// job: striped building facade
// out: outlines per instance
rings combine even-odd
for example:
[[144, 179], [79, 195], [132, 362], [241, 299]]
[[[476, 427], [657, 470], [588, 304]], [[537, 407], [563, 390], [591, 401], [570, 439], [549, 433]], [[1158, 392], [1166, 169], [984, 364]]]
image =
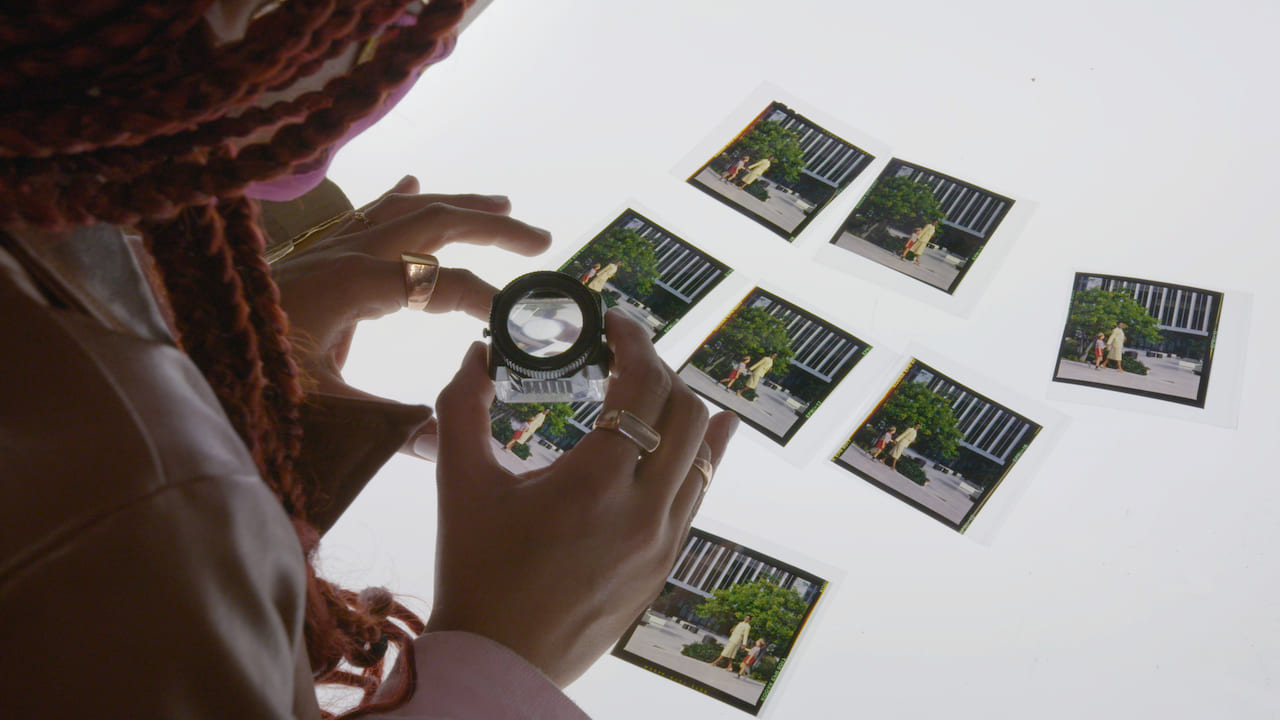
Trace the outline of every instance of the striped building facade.
[[945, 397], [950, 401], [952, 411], [962, 435], [961, 445], [986, 458], [1002, 465], [1007, 464], [1033, 431], [1034, 423], [977, 395], [948, 379], [923, 368], [917, 368], [910, 381], [924, 384], [928, 389]]
[[802, 173], [834, 189], [841, 188], [855, 177], [873, 161], [873, 156], [829, 133], [816, 124], [781, 103], [775, 103], [764, 113], [765, 121], [778, 123], [783, 127], [799, 134], [801, 147], [806, 166]]
[[987, 240], [1013, 204], [1012, 200], [962, 181], [894, 158], [886, 169], [883, 177], [904, 177], [928, 187], [939, 202], [944, 213], [943, 225], [952, 227]]
[[[1157, 327], [1164, 333], [1180, 333], [1206, 339], [1213, 331], [1217, 313], [1216, 294], [1186, 288], [1157, 284], [1145, 283], [1129, 279], [1082, 275], [1077, 280], [1077, 291], [1096, 289], [1127, 294], [1146, 309], [1148, 314], [1157, 321]], [[1166, 342], [1156, 349], [1166, 349], [1170, 343]]]
[[725, 275], [727, 267], [700, 252], [670, 233], [635, 213], [629, 211], [622, 220], [624, 229], [633, 231], [652, 245], [657, 259], [658, 277], [655, 284], [684, 302], [692, 303]]
[[748, 301], [748, 306], [761, 309], [783, 322], [793, 354], [789, 360], [793, 368], [797, 368], [825, 382], [830, 382], [842, 376], [855, 362], [866, 346], [842, 331], [833, 329], [803, 313], [786, 303], [763, 293], [758, 293], [755, 298]]
[[715, 591], [751, 582], [761, 577], [769, 577], [781, 587], [793, 591], [807, 602], [812, 602], [821, 587], [787, 569], [772, 564], [745, 552], [737, 545], [725, 544], [691, 531], [672, 571], [667, 579], [668, 583], [703, 597], [710, 597]]

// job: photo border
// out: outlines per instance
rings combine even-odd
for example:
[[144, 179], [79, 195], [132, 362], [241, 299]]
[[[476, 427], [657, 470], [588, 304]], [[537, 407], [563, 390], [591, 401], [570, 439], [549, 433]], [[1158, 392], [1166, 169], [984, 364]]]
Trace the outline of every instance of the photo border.
[[[880, 160], [881, 155], [884, 151], [877, 148], [868, 148], [866, 142], [858, 143], [828, 129], [829, 123], [815, 121], [811, 117], [796, 110], [791, 106], [798, 103], [782, 98], [782, 93], [774, 91], [766, 102], [764, 109], [753, 115], [729, 141], [720, 146], [707, 157], [687, 176], [682, 176], [683, 182], [768, 230], [773, 234], [793, 244], [815, 218], [821, 216], [828, 207]], [[841, 186], [837, 187], [830, 197], [806, 216], [795, 228], [789, 231], [741, 205], [731, 201], [695, 179], [697, 175], [710, 166], [711, 162], [722, 154], [737, 142], [772, 110], [778, 106], [801, 118], [827, 136], [836, 139], [866, 156], [865, 162]], [[718, 133], [718, 126], [712, 133]]]
[[[978, 392], [970, 386], [943, 372], [913, 355], [908, 357], [906, 363], [891, 381], [887, 389], [877, 402], [860, 419], [830, 458], [831, 462], [840, 468], [961, 534], [966, 533], [981, 510], [985, 508], [1026, 452], [1030, 449], [1033, 442], [1043, 437], [1047, 426], [1030, 418], [987, 395]], [[960, 521], [954, 522], [937, 512], [868, 476], [849, 463], [840, 459], [852, 444], [857, 433], [884, 404], [916, 366], [962, 387], [966, 392], [981, 400], [996, 406], [1035, 427], [1031, 437], [1010, 461], [997, 480], [968, 511]]]
[[[717, 544], [731, 547], [755, 559], [762, 560], [774, 567], [787, 571], [820, 588], [808, 606], [787, 646], [783, 657], [754, 705], [670, 668], [646, 659], [625, 649], [644, 615], [658, 598], [656, 597], [646, 606], [615, 644], [610, 654], [623, 661], [644, 669], [663, 678], [689, 688], [755, 716], [760, 716], [765, 710], [765, 703], [772, 694], [784, 670], [790, 663], [795, 651], [796, 643], [807, 627], [821, 601], [831, 590], [832, 580], [822, 577], [739, 542], [696, 527], [691, 527], [685, 541], [696, 534]], [[771, 705], [767, 712], [774, 712]], [[664, 590], [668, 582], [664, 579]]]
[[786, 433], [779, 436], [756, 421], [742, 415], [715, 398], [703, 393], [690, 385], [690, 389], [707, 401], [724, 410], [734, 412], [743, 424], [748, 425], [784, 449], [800, 430], [826, 402], [840, 384], [852, 370], [864, 361], [874, 348], [869, 342], [791, 301], [759, 286], [755, 285], [740, 299], [694, 347], [676, 370], [677, 376], [691, 365], [692, 356], [705, 346], [708, 340], [713, 336], [757, 293], [785, 305], [803, 317], [845, 335], [850, 340], [861, 346], [853, 362], [834, 376], [827, 386], [827, 391], [822, 398], [809, 407], [803, 416], [790, 426]]
[[1211, 327], [1208, 339], [1208, 349], [1202, 365], [1201, 378], [1196, 397], [1192, 398], [1133, 388], [1125, 388], [1114, 385], [1083, 380], [1058, 378], [1058, 369], [1061, 359], [1056, 348], [1051, 378], [1052, 382], [1100, 389], [1159, 400], [1205, 410], [1214, 358], [1219, 340], [1225, 293], [1192, 286], [1119, 275], [1074, 271], [1066, 305], [1067, 311], [1058, 340], [1062, 341], [1069, 323], [1071, 303], [1077, 292], [1075, 288], [1081, 277], [1133, 282], [1151, 286], [1198, 292], [1214, 298]]

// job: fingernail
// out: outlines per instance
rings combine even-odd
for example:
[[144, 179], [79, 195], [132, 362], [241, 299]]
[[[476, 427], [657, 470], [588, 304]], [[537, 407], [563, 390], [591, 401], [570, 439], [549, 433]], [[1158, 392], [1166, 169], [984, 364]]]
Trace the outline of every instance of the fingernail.
[[505, 195], [501, 194], [493, 194], [485, 196], [490, 200], [496, 203], [509, 203], [510, 201], [509, 197]]

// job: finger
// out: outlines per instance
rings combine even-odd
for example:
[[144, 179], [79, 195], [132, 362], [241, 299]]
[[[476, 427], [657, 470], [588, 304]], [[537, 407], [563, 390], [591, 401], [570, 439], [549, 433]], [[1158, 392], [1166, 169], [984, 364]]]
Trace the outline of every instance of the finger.
[[504, 195], [464, 194], [418, 194], [416, 178], [408, 190], [396, 192], [400, 185], [361, 210], [369, 221], [375, 225], [388, 223], [402, 217], [419, 211], [433, 204], [443, 204], [463, 208], [505, 215], [510, 214], [511, 206], [509, 198]]
[[437, 458], [439, 449], [438, 426], [437, 420], [433, 416], [423, 426], [415, 436], [410, 439], [403, 450], [420, 458], [435, 462]]
[[436, 286], [426, 308], [428, 313], [443, 313], [461, 311], [478, 319], [488, 321], [493, 298], [499, 290], [468, 270], [441, 267]]
[[487, 372], [487, 348], [483, 342], [475, 342], [470, 346], [455, 377], [441, 392], [436, 402], [438, 479], [441, 493], [459, 490], [445, 487], [448, 477], [464, 483], [469, 478], [482, 478], [481, 467], [488, 471], [498, 467], [492, 448], [489, 408], [494, 398], [494, 388]]
[[637, 469], [636, 478], [642, 492], [652, 499], [655, 511], [664, 512], [668, 510], [689, 472], [690, 466], [707, 430], [708, 412], [703, 401], [697, 396], [676, 375], [659, 423], [654, 427], [662, 436], [662, 443], [656, 450], [643, 458]]
[[402, 252], [434, 253], [447, 244], [459, 242], [477, 245], [489, 245], [527, 256], [537, 255], [550, 247], [551, 237], [548, 232], [501, 214], [442, 203], [433, 203], [419, 210], [379, 225], [367, 231], [351, 236], [349, 247], [388, 260], [398, 260]]
[[386, 192], [374, 201], [360, 208], [361, 211], [367, 214], [380, 202], [393, 195], [405, 195], [418, 194], [420, 189], [418, 179], [414, 176], [410, 174], [405, 176], [395, 183], [390, 190]]
[[[333, 266], [324, 268], [327, 297], [337, 306], [346, 308], [352, 321], [375, 319], [406, 307], [407, 303], [403, 261], [388, 261], [361, 255], [347, 255], [335, 260]], [[430, 313], [462, 311], [481, 320], [488, 320], [492, 299], [498, 290], [467, 269], [441, 268], [426, 309]]]
[[[610, 310], [606, 315], [606, 338], [613, 353], [612, 376], [601, 410], [602, 414], [611, 410], [626, 410], [653, 428], [658, 425], [675, 377], [673, 373], [657, 355], [645, 328], [618, 310]], [[588, 433], [571, 452], [574, 456], [591, 458], [591, 462], [600, 464], [607, 470], [595, 474], [600, 478], [616, 477], [621, 473], [630, 478], [639, 458], [639, 447], [632, 441], [617, 431], [599, 430]]]
[[[726, 411], [717, 414], [710, 419], [704, 439], [697, 455], [711, 463], [713, 475], [720, 465], [730, 441], [741, 422], [735, 413]], [[698, 469], [691, 467], [671, 506], [671, 520], [687, 530], [698, 510], [711, 484]]]

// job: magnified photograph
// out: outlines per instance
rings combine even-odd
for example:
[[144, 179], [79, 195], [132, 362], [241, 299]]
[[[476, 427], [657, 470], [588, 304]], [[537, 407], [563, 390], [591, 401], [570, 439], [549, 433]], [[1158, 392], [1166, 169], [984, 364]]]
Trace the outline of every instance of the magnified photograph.
[[547, 466], [573, 447], [591, 428], [602, 407], [602, 402], [546, 403], [518, 403], [508, 404], [495, 400], [490, 409], [491, 432], [495, 454], [502, 465], [511, 472], [523, 472]]
[[763, 225], [788, 241], [793, 241], [810, 220], [874, 160], [873, 155], [841, 139], [780, 102], [773, 102], [717, 154], [688, 178], [687, 182], [712, 197]]
[[1116, 276], [1076, 273], [1053, 381], [1108, 389], [1204, 408], [1223, 293], [1196, 288]]
[[665, 334], [698, 302], [732, 272], [730, 268], [629, 208], [577, 252], [560, 270], [579, 279], [583, 284], [601, 294], [609, 307], [619, 307], [647, 328], [654, 343]]
[[788, 442], [850, 370], [864, 357], [871, 347], [854, 336], [760, 288], [755, 288], [701, 345], [677, 373], [691, 388], [720, 407], [733, 411], [745, 422], [782, 446]]
[[949, 294], [955, 291], [1013, 205], [1013, 200], [956, 178], [894, 158], [831, 240], [832, 244], [907, 275]]
[[761, 553], [695, 528], [691, 532], [661, 593], [615, 646], [613, 655], [755, 715], [759, 714], [810, 615], [827, 586], [826, 580]]
[[833, 458], [833, 462], [958, 531], [963, 533], [1042, 428], [1037, 423], [958, 383], [914, 358], [894, 385]]

